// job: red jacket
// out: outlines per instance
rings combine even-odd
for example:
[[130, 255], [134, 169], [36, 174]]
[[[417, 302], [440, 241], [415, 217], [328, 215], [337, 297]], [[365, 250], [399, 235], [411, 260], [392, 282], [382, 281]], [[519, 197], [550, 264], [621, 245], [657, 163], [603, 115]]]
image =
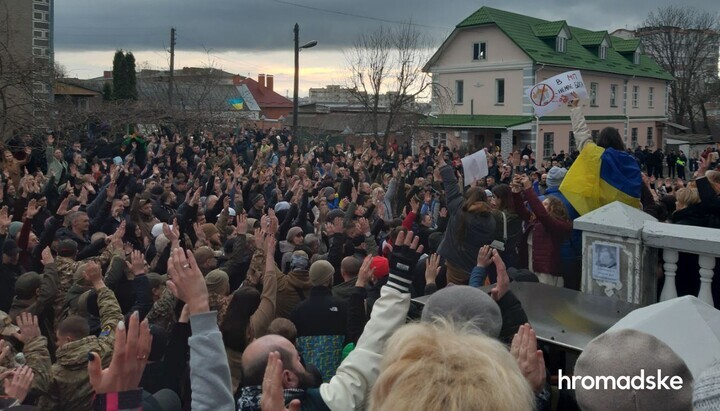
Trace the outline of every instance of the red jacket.
[[[561, 264], [560, 252], [561, 244], [571, 235], [573, 227], [571, 221], [554, 217], [549, 214], [531, 187], [522, 192], [536, 218], [528, 229], [532, 229], [532, 264], [533, 272], [538, 273], [550, 274], [556, 276], [561, 276], [560, 268]], [[518, 213], [524, 220], [529, 221], [531, 212], [523, 205], [521, 196], [518, 192], [514, 197]]]

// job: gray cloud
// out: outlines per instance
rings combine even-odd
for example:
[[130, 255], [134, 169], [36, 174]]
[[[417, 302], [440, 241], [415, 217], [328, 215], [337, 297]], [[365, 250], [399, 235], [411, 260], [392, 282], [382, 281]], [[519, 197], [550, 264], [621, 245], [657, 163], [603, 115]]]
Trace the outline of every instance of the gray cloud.
[[[286, 0], [209, 0], [203, 1], [173, 0], [55, 0], [55, 47], [60, 50], [105, 50], [119, 48], [134, 50], [161, 50], [169, 46], [169, 33], [171, 25], [178, 29], [178, 50], [201, 50], [205, 48], [215, 51], [241, 50], [276, 50], [292, 48], [292, 27], [296, 21], [301, 26], [301, 41], [318, 40], [323, 49], [338, 50], [351, 44], [358, 35], [387, 23], [355, 17], [324, 12], [281, 3]], [[441, 43], [456, 24], [482, 6], [479, 2], [467, 0], [366, 0], [353, 2], [346, 0], [287, 0], [304, 6], [397, 21], [412, 21], [418, 24], [433, 27], [419, 27], [437, 44]], [[532, 9], [538, 10], [534, 16], [550, 20], [566, 19], [570, 25], [599, 30], [611, 30], [638, 25], [649, 12], [667, 4], [668, 0], [645, 0], [638, 2], [623, 0], [570, 1], [548, 0], [540, 4], [526, 0], [488, 0], [484, 5], [526, 14]], [[692, 6], [710, 11], [718, 11], [716, 0], [694, 0]]]

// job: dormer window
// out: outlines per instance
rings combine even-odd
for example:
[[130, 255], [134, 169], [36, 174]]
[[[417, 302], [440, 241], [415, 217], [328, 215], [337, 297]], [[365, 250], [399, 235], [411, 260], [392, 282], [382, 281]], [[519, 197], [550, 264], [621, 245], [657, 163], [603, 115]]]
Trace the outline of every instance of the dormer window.
[[602, 60], [606, 60], [607, 58], [607, 46], [601, 45], [599, 49], [599, 58]]
[[633, 61], [635, 65], [639, 65], [640, 63], [640, 58], [641, 54], [640, 50], [636, 50], [634, 53], [633, 57]]
[[566, 38], [562, 36], [562, 32], [556, 39], [556, 51], [561, 53], [565, 53], [566, 52], [567, 42], [567, 38]]

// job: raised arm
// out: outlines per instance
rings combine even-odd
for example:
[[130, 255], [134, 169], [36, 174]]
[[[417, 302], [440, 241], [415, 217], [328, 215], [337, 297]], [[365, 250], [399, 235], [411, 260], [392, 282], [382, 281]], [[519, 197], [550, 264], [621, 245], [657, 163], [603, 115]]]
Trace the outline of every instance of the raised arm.
[[573, 103], [574, 107], [570, 110], [572, 126], [573, 130], [574, 137], [576, 141], [576, 146], [582, 149], [587, 141], [591, 141], [591, 134], [587, 126], [584, 114], [583, 114], [582, 110], [578, 105], [579, 100], [575, 100]]

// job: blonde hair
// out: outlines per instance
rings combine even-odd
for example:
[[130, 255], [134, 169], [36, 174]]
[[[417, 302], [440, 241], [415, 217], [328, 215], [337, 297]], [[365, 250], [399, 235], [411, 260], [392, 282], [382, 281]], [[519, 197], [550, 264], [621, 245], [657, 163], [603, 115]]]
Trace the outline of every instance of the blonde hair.
[[705, 175], [711, 183], [720, 184], [720, 171], [710, 170], [706, 171]]
[[389, 340], [380, 367], [380, 375], [372, 389], [369, 409], [374, 411], [428, 410], [456, 411], [473, 410], [534, 410], [534, 397], [531, 388], [519, 369], [513, 357], [499, 341], [483, 335], [473, 334], [464, 329], [458, 329], [446, 321], [441, 322], [408, 324], [399, 329]]
[[675, 194], [676, 201], [680, 207], [677, 208], [684, 208], [688, 206], [696, 204], [700, 202], [700, 198], [697, 189], [691, 188], [682, 188], [677, 190]]

